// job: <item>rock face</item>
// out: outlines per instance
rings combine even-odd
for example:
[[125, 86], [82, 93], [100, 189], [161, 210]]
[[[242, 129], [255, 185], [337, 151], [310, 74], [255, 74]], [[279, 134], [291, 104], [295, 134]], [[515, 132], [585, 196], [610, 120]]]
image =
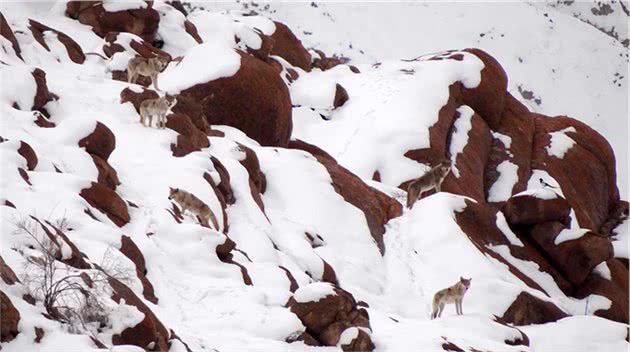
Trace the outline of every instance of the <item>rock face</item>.
[[160, 18], [158, 13], [152, 8], [149, 2], [144, 8], [113, 12], [106, 11], [101, 1], [96, 2], [88, 1], [69, 1], [66, 6], [66, 16], [76, 19], [83, 24], [91, 26], [94, 32], [99, 36], [103, 37], [111, 32], [127, 32], [135, 34], [141, 37], [146, 41], [153, 42], [159, 23]]
[[118, 194], [100, 183], [91, 182], [91, 187], [82, 189], [79, 195], [87, 201], [92, 206], [100, 210], [113, 222], [118, 226], [121, 227], [130, 221], [127, 205], [118, 195]]
[[209, 123], [236, 127], [244, 132], [251, 138], [266, 146], [286, 146], [290, 137], [292, 129], [291, 115], [292, 111], [290, 96], [287, 87], [272, 66], [247, 54], [240, 53], [241, 59], [241, 67], [235, 75], [196, 85], [181, 92], [181, 96], [187, 96], [202, 103]]
[[121, 244], [120, 251], [136, 265], [136, 273], [142, 284], [143, 288], [143, 296], [149, 301], [155, 304], [158, 304], [158, 298], [155, 296], [153, 286], [146, 276], [147, 272], [144, 256], [140, 250], [130, 237], [123, 235], [121, 238]]
[[0, 34], [10, 42], [13, 49], [17, 57], [22, 59], [20, 46], [16, 39], [14, 34], [7, 21], [2, 13], [0, 13]]
[[125, 304], [135, 306], [140, 312], [144, 314], [144, 319], [139, 323], [133, 327], [128, 328], [124, 330], [119, 334], [115, 334], [112, 338], [113, 345], [121, 345], [130, 344], [153, 351], [165, 351], [169, 349], [168, 342], [170, 335], [164, 326], [150, 309], [126, 286], [114, 278], [110, 278], [109, 283], [112, 288], [112, 299], [118, 303], [124, 300]]
[[0, 317], [0, 342], [7, 342], [13, 340], [17, 336], [18, 332], [18, 325], [20, 321], [20, 313], [14, 306], [9, 298], [4, 292], [0, 291], [0, 309], [2, 313]]
[[543, 199], [528, 195], [511, 197], [502, 209], [508, 222], [514, 225], [532, 225], [549, 221], [556, 221], [568, 226], [570, 222], [569, 213], [570, 215], [570, 208], [568, 202], [563, 198], [559, 196], [551, 199]]
[[568, 315], [550, 302], [545, 302], [537, 298], [526, 292], [522, 292], [515, 300], [502, 317], [502, 320], [518, 325], [542, 324], [559, 320], [567, 316]]
[[40, 23], [31, 19], [29, 22], [29, 27], [34, 37], [46, 50], [51, 51], [44, 38], [47, 31], [55, 34], [59, 42], [65, 46], [69, 57], [74, 63], [82, 64], [85, 60], [85, 56], [81, 48], [74, 40], [64, 33]]
[[[322, 344], [328, 346], [334, 346], [338, 343], [343, 332], [349, 328], [365, 328], [369, 331], [370, 327], [369, 320], [369, 316], [365, 309], [358, 307], [354, 298], [350, 293], [337, 287], [333, 288], [334, 293], [326, 296], [316, 301], [306, 302], [298, 302], [293, 296], [289, 299], [287, 306], [302, 322], [306, 328], [306, 333], [311, 336]], [[370, 335], [363, 330], [363, 334], [359, 333], [357, 337], [349, 344], [341, 347], [346, 351], [354, 350], [355, 347], [360, 347], [360, 350], [370, 351], [374, 349]], [[299, 295], [302, 291], [312, 289], [313, 285], [322, 285], [322, 283], [316, 283], [299, 288], [294, 295]]]
[[98, 122], [93, 132], [79, 141], [78, 143], [80, 147], [84, 147], [88, 153], [96, 155], [104, 160], [107, 160], [114, 149], [116, 144], [114, 135], [109, 128], [102, 123]]
[[188, 116], [183, 114], [171, 114], [167, 119], [166, 127], [171, 129], [179, 133], [177, 137], [177, 143], [170, 146], [174, 156], [180, 157], [209, 146], [209, 142], [206, 134], [205, 134], [196, 127]]
[[275, 32], [270, 36], [273, 40], [273, 47], [271, 51], [271, 55], [277, 55], [283, 58], [293, 65], [301, 68], [306, 71], [311, 71], [311, 56], [307, 50], [302, 45], [300, 41], [286, 25], [280, 22], [274, 21], [276, 28]]

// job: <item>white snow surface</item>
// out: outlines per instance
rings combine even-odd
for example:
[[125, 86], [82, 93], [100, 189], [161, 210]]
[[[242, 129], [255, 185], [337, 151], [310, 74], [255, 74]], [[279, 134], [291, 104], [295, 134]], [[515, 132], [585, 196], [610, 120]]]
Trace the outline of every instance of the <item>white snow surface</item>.
[[[24, 62], [15, 56], [8, 42], [0, 38], [1, 79], [0, 108], [1, 161], [0, 200], [13, 202], [16, 208], [0, 205], [0, 256], [21, 277], [29, 254], [38, 254], [28, 236], [16, 234], [16, 223], [31, 216], [52, 222], [68, 219], [66, 235], [92, 263], [100, 263], [113, 251], [120, 267], [135, 272], [134, 264], [119, 253], [121, 235], [130, 236], [144, 255], [148, 277], [160, 302], [156, 305], [143, 298], [141, 282], [133, 274], [126, 285], [194, 351], [340, 351], [338, 347], [315, 347], [285, 342], [286, 337], [306, 328], [284, 305], [291, 296], [302, 302], [314, 301], [334, 292], [331, 285], [321, 282], [325, 261], [334, 269], [340, 286], [367, 304], [376, 351], [441, 350], [444, 338], [467, 349], [513, 351], [627, 351], [627, 326], [591, 315], [594, 311], [610, 307], [610, 300], [595, 294], [580, 300], [565, 296], [551, 277], [531, 262], [513, 257], [508, 246], [488, 247], [535, 281], [546, 293], [528, 287], [502, 263], [477, 249], [455, 222], [455, 214], [466, 207], [465, 197], [442, 192], [423, 199], [386, 225], [384, 256], [380, 254], [363, 213], [336, 193], [327, 170], [311, 155], [303, 151], [261, 146], [233, 127], [213, 126], [227, 136], [209, 137], [210, 147], [176, 159], [169, 148], [178, 139], [175, 131], [143, 128], [131, 103], [120, 104], [119, 94], [129, 84], [109, 79], [107, 69], [129, 58], [117, 55], [111, 64], [90, 56], [82, 66], [71, 62], [54, 36], [45, 38], [52, 52], [45, 51], [29, 34], [27, 18], [32, 18], [70, 35], [86, 51], [98, 51], [103, 42], [90, 28], [64, 16], [65, 2], [2, 3], [0, 7], [21, 45]], [[544, 4], [495, 4], [490, 18], [485, 4], [393, 3], [317, 3], [317, 8], [305, 3], [260, 5], [258, 10], [287, 23], [305, 44], [351, 57], [363, 73], [356, 75], [343, 65], [328, 71], [299, 72], [301, 77], [289, 87], [292, 99], [304, 105], [293, 109], [294, 138], [317, 144], [370, 185], [402, 201], [406, 195], [395, 186], [429, 169], [403, 156], [407, 150], [429, 147], [428, 130], [437, 120], [437, 113], [448, 98], [448, 85], [460, 80], [467, 88], [478, 85], [483, 64], [475, 56], [465, 53], [463, 61], [428, 61], [432, 54], [411, 62], [398, 60], [454, 47], [480, 46], [499, 58], [510, 76], [510, 89], [519, 98], [517, 86], [534, 89], [544, 98], [540, 106], [526, 100], [532, 109], [551, 114], [570, 113], [582, 118], [612, 140], [620, 167], [627, 165], [627, 139], [599, 116], [624, 116], [619, 90], [607, 86], [608, 76], [623, 66], [612, 54], [620, 50], [616, 44], [601, 40], [603, 34], [566, 15], [552, 11], [553, 25], [543, 16]], [[256, 29], [270, 35], [276, 27], [264, 17], [220, 10], [242, 4], [208, 3], [188, 16], [205, 42], [200, 46], [182, 33], [183, 17], [160, 1], [154, 4], [164, 21], [158, 31], [168, 53], [184, 58], [160, 75], [160, 86], [172, 94], [204, 81], [233, 75], [240, 65], [234, 35], [251, 48], [257, 45]], [[91, 157], [76, 143], [94, 129], [97, 121], [106, 125], [116, 136], [116, 146], [108, 161], [121, 178], [116, 193], [129, 204], [130, 222], [120, 229], [78, 195], [99, 175]], [[87, 335], [73, 333], [63, 324], [44, 318], [41, 302], [34, 306], [21, 299], [27, 289], [0, 281], [0, 287], [21, 313], [18, 338], [1, 346], [4, 351], [98, 350]], [[525, 291], [575, 316], [549, 324], [515, 328], [495, 322], [493, 316], [502, 316], [518, 294]], [[221, 262], [214, 251], [226, 238], [220, 202], [203, 175], [218, 176], [209, 156], [217, 158], [229, 173], [235, 203], [227, 208], [229, 238], [235, 242], [234, 260], [246, 268], [253, 285], [245, 285], [239, 266]], [[201, 227], [189, 212], [179, 224], [169, 213], [168, 187], [179, 187], [196, 195], [214, 212], [220, 225], [217, 231]], [[137, 346], [111, 346], [111, 336], [141, 320], [138, 309], [111, 301], [107, 292], [102, 295], [113, 323], [94, 334], [113, 351], [139, 351]], [[56, 128], [41, 128], [34, 125], [31, 109], [35, 85], [30, 73], [36, 66], [45, 70], [49, 89], [60, 97], [46, 105]], [[441, 319], [429, 320], [433, 293], [455, 283], [461, 276], [473, 278], [464, 300], [464, 316], [456, 316], [454, 306], [448, 305]], [[268, 184], [263, 199], [265, 214], [254, 202], [240, 144], [255, 151]], [[16, 171], [27, 168], [25, 159], [16, 153], [21, 139], [34, 148], [39, 160], [34, 170], [26, 170], [31, 186]], [[329, 111], [336, 82], [344, 86], [351, 98], [343, 107]], [[527, 191], [540, 197], [553, 197], [535, 181], [540, 177], [554, 185], [550, 177], [534, 172]], [[627, 257], [627, 220], [616, 236], [615, 255]], [[498, 212], [497, 225], [512, 245], [524, 246]], [[520, 329], [529, 336], [531, 347], [505, 345], [505, 341], [521, 337]], [[461, 152], [467, 143], [465, 119], [453, 150]], [[510, 169], [499, 178], [502, 190], [513, 184]], [[594, 53], [591, 59], [571, 52], [582, 45]], [[346, 329], [340, 342], [351, 341], [359, 329]], [[35, 326], [45, 330], [45, 337], [35, 346]], [[586, 94], [584, 87], [606, 87], [602, 94]], [[301, 287], [293, 294], [285, 268]], [[627, 171], [618, 172], [623, 195]], [[171, 352], [186, 349], [173, 339]], [[370, 181], [375, 170], [380, 172], [382, 182]], [[307, 238], [305, 232], [318, 236], [317, 246]], [[497, 198], [504, 199], [508, 191], [497, 191]], [[121, 35], [122, 42], [138, 37]], [[106, 5], [122, 8], [122, 1]], [[495, 134], [509, 148], [510, 141]], [[85, 214], [89, 208], [96, 219]]]
[[566, 153], [575, 143], [575, 142], [571, 137], [566, 134], [566, 132], [576, 132], [574, 127], [570, 127], [554, 132], [550, 133], [551, 138], [550, 143], [547, 147], [545, 147], [548, 155], [557, 157], [558, 158], [563, 158]]
[[298, 303], [317, 302], [322, 299], [328, 296], [336, 295], [335, 290], [334, 292], [333, 287], [330, 283], [322, 282], [316, 282], [299, 288], [294, 294], [293, 297]]
[[148, 6], [146, 2], [141, 0], [103, 0], [103, 7], [106, 11], [111, 12], [123, 11], [127, 10], [142, 9]]

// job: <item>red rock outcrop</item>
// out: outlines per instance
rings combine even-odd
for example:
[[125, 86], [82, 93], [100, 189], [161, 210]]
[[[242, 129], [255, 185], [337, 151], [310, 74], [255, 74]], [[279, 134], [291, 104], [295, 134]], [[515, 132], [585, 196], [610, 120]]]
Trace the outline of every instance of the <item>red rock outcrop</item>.
[[335, 95], [333, 101], [333, 108], [337, 108], [343, 106], [345, 103], [349, 98], [348, 94], [344, 87], [337, 83], [336, 86]]
[[234, 76], [221, 78], [213, 81], [196, 85], [181, 92], [181, 94], [203, 103], [206, 118], [210, 124], [220, 124], [236, 127], [263, 145], [268, 146], [286, 146], [290, 137], [292, 129], [291, 115], [292, 111], [291, 101], [287, 87], [272, 66], [247, 54], [239, 53], [241, 57], [241, 67]]
[[157, 11], [152, 8], [152, 2], [149, 2], [145, 8], [112, 12], [106, 11], [101, 1], [96, 2], [88, 1], [69, 1], [66, 6], [66, 15], [77, 20], [83, 24], [91, 26], [94, 32], [99, 36], [103, 37], [111, 32], [127, 32], [135, 34], [141, 37], [146, 41], [153, 42], [160, 21], [160, 17]]
[[[369, 316], [366, 310], [357, 306], [355, 299], [350, 293], [340, 288], [333, 286], [334, 295], [329, 295], [314, 302], [298, 302], [292, 296], [287, 303], [287, 306], [293, 313], [297, 315], [306, 328], [307, 333], [322, 344], [329, 346], [335, 346], [339, 341], [340, 336], [346, 329], [354, 327], [360, 327], [370, 329]], [[344, 350], [351, 350], [351, 346], [366, 348], [365, 350], [370, 351], [375, 348], [368, 333], [360, 334], [348, 347], [344, 347]], [[298, 289], [297, 293], [299, 290], [308, 289], [310, 286], [305, 286]]]
[[168, 116], [167, 119], [166, 127], [171, 129], [179, 133], [176, 144], [171, 144], [171, 150], [174, 156], [181, 157], [195, 151], [201, 150], [202, 148], [206, 148], [210, 145], [207, 136], [195, 126], [187, 115], [175, 113]]
[[545, 324], [543, 323], [553, 322], [568, 316], [568, 315], [552, 303], [543, 301], [526, 292], [521, 292], [508, 309], [500, 319], [503, 321], [516, 325]]
[[337, 163], [334, 158], [319, 148], [299, 140], [291, 140], [288, 148], [304, 150], [312, 154], [326, 168], [332, 179], [332, 185], [336, 192], [342, 196], [344, 200], [363, 211], [365, 215], [371, 234], [375, 241], [382, 255], [385, 250], [383, 239], [383, 235], [385, 231], [385, 224], [391, 219], [402, 215], [402, 206], [395, 200], [381, 192], [367, 185], [358, 177]]
[[79, 195], [87, 201], [92, 206], [100, 210], [113, 222], [118, 226], [121, 227], [128, 223], [130, 219], [128, 211], [127, 205], [120, 197], [117, 193], [100, 183], [92, 182], [90, 187], [82, 190]]
[[97, 122], [95, 129], [88, 135], [80, 140], [79, 139], [78, 145], [85, 148], [88, 153], [95, 155], [105, 160], [107, 160], [114, 149], [116, 144], [114, 135], [108, 127], [100, 122]]
[[37, 156], [35, 152], [29, 144], [23, 141], [20, 141], [20, 146], [17, 151], [26, 161], [27, 163], [27, 169], [30, 171], [34, 170], [37, 165], [38, 161], [38, 160]]
[[602, 277], [597, 273], [591, 273], [586, 280], [576, 292], [575, 296], [579, 298], [585, 298], [592, 294], [600, 295], [608, 298], [611, 302], [611, 307], [608, 309], [601, 309], [594, 312], [595, 315], [627, 324], [629, 320], [628, 311], [629, 313], [629, 303], [628, 299], [629, 295], [628, 276], [629, 278], [628, 268], [619, 260], [615, 258], [607, 260], [606, 264], [610, 272], [611, 279]]
[[286, 25], [280, 22], [274, 21], [275, 26], [276, 28], [274, 32], [271, 36], [273, 40], [273, 46], [270, 54], [279, 56], [283, 58], [294, 66], [296, 66], [306, 71], [311, 71], [311, 56], [307, 50], [303, 46], [301, 42]]
[[570, 225], [570, 208], [568, 202], [563, 198], [559, 196], [552, 199], [543, 199], [529, 195], [518, 195], [510, 198], [502, 209], [508, 222], [513, 225], [532, 225], [545, 222], [554, 221], [560, 222], [566, 226]]
[[507, 94], [507, 74], [497, 60], [482, 50], [475, 48], [471, 48], [463, 50], [473, 54], [479, 58], [484, 63], [484, 67], [481, 72], [481, 83], [475, 88], [470, 89], [462, 88], [462, 102], [469, 106], [483, 118], [491, 129], [495, 130], [499, 128], [502, 114], [504, 110], [505, 101]]
[[[581, 227], [598, 230], [608, 218], [611, 210], [615, 208], [619, 199], [619, 194], [616, 184], [615, 159], [612, 149], [605, 139], [591, 128], [576, 120], [566, 117], [549, 117], [537, 115], [535, 119], [536, 127], [533, 152], [532, 167], [547, 171], [561, 186], [564, 194], [571, 207], [575, 210], [576, 216]], [[576, 132], [568, 131], [563, 132], [576, 143], [569, 148], [562, 159], [549, 154], [546, 148], [551, 144], [551, 138], [550, 133], [559, 131], [567, 128], [573, 128]]]
[[64, 33], [33, 20], [29, 18], [29, 27], [34, 37], [46, 50], [51, 51], [44, 38], [44, 34], [49, 31], [55, 34], [57, 38], [65, 47], [69, 58], [74, 62], [78, 64], [82, 64], [86, 58], [80, 45], [77, 43], [70, 37]]
[[158, 304], [158, 299], [155, 295], [153, 286], [146, 276], [147, 270], [144, 257], [141, 251], [129, 236], [123, 235], [121, 238], [120, 252], [128, 258], [135, 264], [137, 277], [141, 281], [143, 288], [143, 296], [149, 301], [155, 304]]
[[0, 13], [0, 34], [10, 42], [15, 53], [18, 58], [23, 59], [21, 55], [21, 49], [13, 32], [7, 21], [2, 13]]
[[535, 225], [529, 234], [529, 236], [547, 256], [552, 263], [563, 275], [568, 281], [575, 285], [581, 284], [591, 272], [594, 267], [612, 257], [613, 253], [612, 245], [608, 239], [591, 232], [589, 232], [576, 239], [562, 242], [556, 245], [555, 241], [561, 231], [565, 229], [564, 224], [557, 222], [546, 222]]
[[[47, 85], [46, 77], [46, 73], [39, 68], [35, 68], [32, 72], [32, 75], [36, 83], [36, 92], [33, 104], [31, 110], [39, 111], [40, 112], [47, 117], [49, 116], [48, 112], [45, 110], [44, 106], [49, 102], [53, 100], [55, 96], [49, 92]], [[55, 125], [46, 120], [45, 121], [37, 124], [41, 127], [53, 127]]]
[[9, 267], [1, 256], [0, 257], [0, 278], [8, 285], [12, 285], [18, 282], [20, 282], [13, 270]]
[[103, 159], [96, 155], [90, 154], [97, 169], [98, 174], [97, 178], [97, 182], [103, 184], [112, 190], [116, 190], [116, 188], [120, 183], [117, 172], [112, 166]]
[[8, 342], [12, 340], [17, 336], [19, 332], [18, 327], [21, 317], [19, 311], [15, 307], [9, 298], [4, 292], [0, 291], [0, 310], [2, 313], [0, 316], [0, 342]]
[[144, 319], [135, 326], [127, 328], [118, 334], [113, 335], [112, 342], [115, 345], [123, 345], [128, 344], [135, 345], [150, 351], [168, 351], [168, 342], [170, 335], [168, 331], [151, 310], [134, 294], [132, 290], [119, 281], [113, 278], [107, 279], [112, 289], [112, 299], [118, 303], [124, 300], [125, 304], [135, 306], [140, 312], [144, 314]]

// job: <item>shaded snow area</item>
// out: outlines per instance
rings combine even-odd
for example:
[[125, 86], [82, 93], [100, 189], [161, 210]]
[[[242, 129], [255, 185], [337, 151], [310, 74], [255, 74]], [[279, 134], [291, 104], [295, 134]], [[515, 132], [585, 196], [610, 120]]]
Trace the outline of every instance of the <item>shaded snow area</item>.
[[[574, 115], [607, 137], [615, 150], [620, 199], [627, 199], [627, 128], [626, 107], [627, 51], [619, 40], [584, 22], [586, 18], [608, 29], [614, 22], [598, 21], [584, 14], [572, 16], [558, 6], [518, 3], [324, 3], [184, 2], [183, 11], [166, 1], [120, 0], [92, 4], [133, 23], [115, 37], [120, 52], [106, 54], [108, 43], [88, 26], [65, 14], [67, 1], [0, 3], [0, 11], [21, 50], [18, 56], [3, 27], [0, 42], [0, 287], [3, 352], [34, 351], [352, 351], [628, 351], [628, 324], [618, 316], [618, 296], [607, 291], [627, 269], [619, 258], [629, 258], [629, 221], [620, 217], [607, 238], [616, 258], [601, 258], [600, 242], [576, 218], [593, 204], [562, 202], [582, 190], [528, 159], [522, 167], [522, 139], [490, 129], [471, 102], [458, 102], [442, 144], [434, 134], [455, 85], [467, 93], [481, 87], [486, 61], [464, 48], [479, 47], [496, 56], [510, 76], [508, 90], [534, 112]], [[174, 58], [159, 75], [160, 96], [198, 89], [195, 93], [221, 101], [214, 106], [199, 98], [200, 119], [192, 120], [193, 108], [170, 115], [166, 129], [144, 127], [132, 101], [121, 102], [121, 92], [144, 93], [142, 86], [111, 78], [147, 47]], [[408, 151], [426, 152], [438, 147], [452, 164], [446, 184], [453, 188], [422, 197], [409, 209], [403, 183], [425, 175], [436, 164], [415, 161]], [[351, 64], [307, 71], [289, 63], [293, 46], [284, 31], [274, 38], [277, 49], [259, 61], [268, 39], [282, 28], [274, 20], [285, 22], [306, 48], [349, 57]], [[551, 131], [541, 153], [560, 163], [584, 147], [574, 127]], [[440, 318], [431, 319], [434, 294], [463, 278], [472, 279], [459, 316], [453, 304], [447, 304]], [[253, 117], [228, 125], [211, 124], [204, 132], [198, 125], [225, 110], [235, 115], [262, 116], [251, 129]], [[287, 140], [274, 144], [257, 142], [255, 132], [270, 133], [288, 121]], [[489, 185], [483, 174], [492, 148], [504, 147], [505, 157], [492, 166], [497, 177]], [[159, 22], [151, 47], [140, 14], [154, 9]], [[43, 286], [69, 285], [50, 309]], [[43, 31], [44, 47], [29, 26], [30, 18], [61, 32]], [[551, 236], [530, 236], [531, 227], [564, 225]], [[78, 64], [63, 37], [71, 37], [87, 56]], [[199, 204], [184, 211], [180, 191], [191, 193]], [[507, 211], [502, 204], [525, 199], [531, 208]], [[177, 148], [193, 140], [206, 143], [176, 157]], [[533, 88], [540, 104], [518, 93]], [[347, 92], [348, 100], [338, 107], [339, 85]], [[280, 88], [265, 81], [278, 72]], [[463, 195], [478, 186], [481, 199]], [[201, 226], [203, 214], [212, 213], [208, 226]], [[290, 121], [272, 120], [287, 110]], [[188, 115], [187, 124], [177, 125], [175, 118]], [[608, 83], [620, 71], [619, 87]], [[233, 84], [238, 72], [247, 78]], [[481, 185], [467, 184], [477, 176]]]

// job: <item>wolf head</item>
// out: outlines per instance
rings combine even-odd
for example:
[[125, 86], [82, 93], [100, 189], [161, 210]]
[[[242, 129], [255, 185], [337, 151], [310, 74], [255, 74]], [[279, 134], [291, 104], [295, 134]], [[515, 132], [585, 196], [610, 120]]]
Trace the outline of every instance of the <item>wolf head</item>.
[[168, 199], [171, 200], [172, 200], [175, 195], [181, 191], [177, 188], [169, 188], [169, 194]]
[[470, 286], [470, 285], [472, 278], [466, 279], [462, 277], [460, 277], [460, 282], [467, 290]]
[[451, 164], [450, 160], [444, 160], [437, 165], [436, 168], [439, 174], [443, 177], [445, 177], [451, 170]]
[[155, 57], [150, 59], [157, 70], [161, 72], [167, 67], [170, 61], [168, 58], [160, 56]]
[[170, 95], [167, 92], [165, 95], [165, 98], [168, 103], [168, 108], [171, 109], [176, 105], [178, 101], [177, 100], [176, 96]]

